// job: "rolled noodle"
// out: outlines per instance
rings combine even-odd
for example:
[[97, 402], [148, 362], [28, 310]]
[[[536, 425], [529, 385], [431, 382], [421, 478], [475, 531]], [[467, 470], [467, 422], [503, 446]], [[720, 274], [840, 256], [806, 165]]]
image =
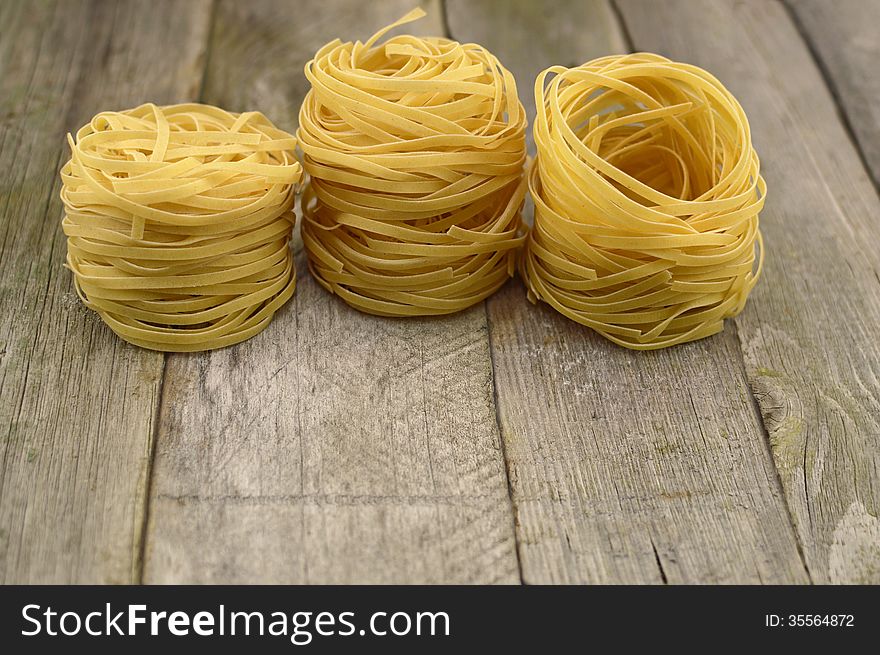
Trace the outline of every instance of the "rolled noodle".
[[378, 41], [391, 29], [425, 15], [417, 9], [372, 36], [366, 43], [333, 41], [320, 49], [304, 70], [312, 86], [300, 111], [298, 138], [309, 178], [303, 197], [303, 239], [311, 272], [321, 285], [361, 311], [388, 316], [443, 314], [459, 311], [491, 295], [515, 272], [516, 253], [525, 238], [521, 210], [526, 189], [524, 175], [526, 118], [511, 74], [484, 47], [438, 38], [423, 38], [407, 35]]
[[255, 111], [236, 115], [215, 107], [193, 104], [162, 107], [146, 104], [128, 111], [99, 113], [73, 137], [68, 135], [72, 156], [62, 169], [63, 230], [67, 237], [67, 264], [73, 272], [77, 293], [122, 339], [146, 348], [163, 351], [195, 351], [217, 348], [240, 342], [261, 331], [295, 291], [295, 271], [289, 242], [294, 224], [294, 188], [302, 174], [294, 154], [296, 140]]
[[695, 66], [674, 62], [651, 53], [604, 57], [572, 69], [555, 66], [539, 75], [535, 87], [538, 115], [533, 129], [538, 153], [528, 178], [535, 205], [535, 218], [521, 265], [531, 301], [540, 300], [620, 345], [635, 349], [656, 349], [697, 339], [722, 331], [724, 319], [739, 314], [759, 276], [764, 255], [758, 219], [767, 190], [752, 146], [748, 121], [739, 103], [715, 77]]

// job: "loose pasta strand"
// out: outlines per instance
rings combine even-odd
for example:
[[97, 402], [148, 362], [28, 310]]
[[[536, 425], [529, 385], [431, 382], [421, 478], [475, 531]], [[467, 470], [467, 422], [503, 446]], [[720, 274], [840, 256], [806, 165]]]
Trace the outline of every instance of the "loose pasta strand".
[[554, 65], [536, 79], [535, 92], [538, 114], [533, 131], [538, 151], [527, 178], [535, 204], [535, 218], [519, 265], [531, 301], [545, 301], [567, 317], [591, 328], [617, 344], [638, 350], [657, 349], [694, 340], [722, 331], [724, 320], [741, 312], [760, 275], [764, 255], [758, 216], [765, 200], [766, 188], [752, 143], [746, 114], [731, 93], [707, 71], [650, 53], [603, 57], [572, 69]]
[[280, 130], [259, 113], [232, 114], [215, 107], [191, 103], [162, 107], [147, 104], [122, 112], [102, 112], [70, 137], [71, 158], [62, 169], [63, 228], [68, 240], [67, 266], [73, 271], [77, 294], [122, 338], [141, 347], [163, 351], [199, 351], [227, 346], [247, 339], [266, 327], [275, 313], [294, 293], [296, 277], [289, 242], [295, 221], [293, 210], [295, 187], [301, 177], [301, 166], [295, 158], [295, 137]]
[[303, 240], [312, 274], [322, 286], [362, 312], [388, 316], [444, 314], [459, 311], [491, 295], [514, 273], [517, 253], [526, 235], [520, 214], [527, 186], [524, 178], [526, 118], [511, 74], [483, 47], [437, 38], [398, 36], [379, 42], [388, 30], [425, 16], [417, 9], [362, 43], [333, 41], [320, 49], [304, 70], [312, 86], [300, 110], [298, 138], [309, 180], [303, 198]]

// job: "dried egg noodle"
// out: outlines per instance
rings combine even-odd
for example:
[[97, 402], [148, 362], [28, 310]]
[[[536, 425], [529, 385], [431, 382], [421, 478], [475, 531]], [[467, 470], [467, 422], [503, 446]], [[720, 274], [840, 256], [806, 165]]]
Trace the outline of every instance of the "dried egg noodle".
[[525, 239], [521, 211], [526, 188], [524, 175], [526, 118], [511, 74], [484, 48], [440, 38], [397, 36], [376, 44], [388, 30], [425, 15], [417, 9], [362, 43], [333, 41], [320, 49], [304, 70], [312, 86], [300, 111], [298, 137], [309, 179], [303, 197], [303, 239], [312, 273], [321, 285], [361, 311], [386, 316], [443, 314], [459, 311], [491, 295], [515, 270], [516, 252]]
[[124, 112], [101, 112], [77, 132], [75, 140], [68, 135], [72, 156], [62, 169], [63, 229], [68, 239], [67, 265], [72, 269], [78, 294], [122, 339], [146, 348], [164, 351], [196, 351], [217, 348], [240, 342], [260, 332], [295, 291], [295, 271], [289, 243], [295, 219], [292, 208], [301, 168], [295, 157], [295, 137], [280, 130], [259, 113], [232, 114], [215, 107], [193, 104], [159, 107], [147, 104]]
[[739, 314], [760, 273], [763, 253], [758, 217], [766, 192], [745, 114], [736, 99], [707, 71], [653, 54], [641, 53], [601, 58], [572, 69], [555, 66], [539, 75], [535, 87], [538, 114], [534, 129], [538, 155], [529, 173], [529, 186], [535, 202], [535, 221], [524, 252], [522, 270], [531, 300], [542, 299], [563, 314], [629, 349], [656, 349], [697, 339], [722, 331], [724, 318]]

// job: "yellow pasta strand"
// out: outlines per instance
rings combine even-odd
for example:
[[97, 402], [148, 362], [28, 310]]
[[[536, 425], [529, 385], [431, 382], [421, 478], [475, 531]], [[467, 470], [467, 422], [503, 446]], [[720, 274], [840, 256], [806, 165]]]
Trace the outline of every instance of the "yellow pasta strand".
[[99, 113], [73, 137], [68, 135], [72, 156], [62, 169], [62, 198], [66, 212], [62, 223], [68, 246], [67, 265], [72, 270], [78, 295], [123, 339], [144, 348], [163, 351], [198, 351], [222, 347], [243, 341], [267, 327], [275, 312], [293, 295], [296, 277], [289, 242], [294, 224], [294, 188], [301, 178], [301, 167], [295, 157], [296, 140], [255, 111], [236, 115], [215, 107], [196, 104], [165, 106], [146, 104], [127, 111]]
[[321, 285], [361, 311], [388, 316], [444, 314], [459, 311], [491, 295], [515, 272], [516, 252], [526, 237], [521, 212], [526, 186], [524, 177], [526, 117], [511, 74], [483, 47], [437, 38], [399, 36], [377, 43], [390, 29], [425, 16], [417, 9], [360, 43], [334, 41], [321, 48], [304, 69], [312, 87], [300, 111], [298, 138], [309, 178], [302, 201], [304, 217], [302, 233], [311, 272]]
[[599, 58], [576, 68], [552, 67], [538, 76], [535, 87], [538, 115], [533, 129], [538, 152], [529, 174], [529, 186], [535, 202], [535, 218], [520, 265], [532, 301], [546, 301], [561, 313], [629, 349], [655, 349], [695, 340], [722, 331], [724, 319], [739, 314], [759, 277], [764, 254], [757, 216], [764, 205], [766, 188], [751, 141], [748, 121], [739, 103], [718, 80], [700, 68], [647, 53]]

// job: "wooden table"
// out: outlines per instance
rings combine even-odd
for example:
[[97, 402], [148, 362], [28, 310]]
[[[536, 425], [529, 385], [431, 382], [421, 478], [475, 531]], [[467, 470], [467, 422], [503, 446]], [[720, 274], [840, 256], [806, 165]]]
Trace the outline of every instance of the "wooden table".
[[429, 16], [411, 29], [485, 44], [514, 72], [533, 117], [533, 76], [550, 64], [576, 65], [599, 55], [637, 49], [654, 51], [708, 68], [733, 90], [747, 110], [770, 191], [761, 222], [768, 250], [766, 272], [743, 313], [715, 337], [663, 351], [641, 353], [622, 350], [544, 306], [530, 306], [518, 280], [472, 310], [441, 319], [391, 320], [359, 314], [316, 286], [299, 255], [298, 292], [265, 332], [241, 345], [209, 353], [162, 356], [119, 341], [75, 296], [65, 262], [57, 170], [68, 155], [64, 136], [102, 109], [198, 100], [236, 110], [257, 109], [291, 131], [307, 86], [302, 67], [320, 45], [333, 38], [362, 39], [411, 8], [415, 0], [263, 2], [5, 2], [0, 3], [0, 436], [0, 580], [8, 582], [804, 583], [880, 582], [880, 82], [875, 63], [880, 57], [880, 2], [643, 0], [531, 2], [426, 1]]

